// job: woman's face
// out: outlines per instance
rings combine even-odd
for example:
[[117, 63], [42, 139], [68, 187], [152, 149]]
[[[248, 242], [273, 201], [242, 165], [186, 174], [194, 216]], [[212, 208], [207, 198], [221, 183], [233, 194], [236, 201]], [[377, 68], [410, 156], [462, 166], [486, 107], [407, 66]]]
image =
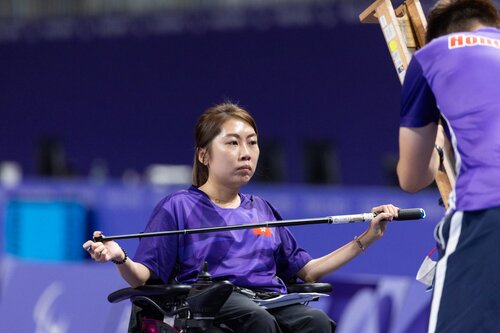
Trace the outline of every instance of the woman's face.
[[228, 120], [222, 125], [220, 133], [213, 139], [208, 152], [208, 157], [205, 163], [207, 163], [209, 172], [208, 181], [214, 184], [218, 184], [230, 187], [239, 187], [245, 184], [250, 180], [254, 173], [256, 168], [259, 155], [259, 148], [256, 134], [252, 126], [246, 122], [239, 119], [232, 118]]

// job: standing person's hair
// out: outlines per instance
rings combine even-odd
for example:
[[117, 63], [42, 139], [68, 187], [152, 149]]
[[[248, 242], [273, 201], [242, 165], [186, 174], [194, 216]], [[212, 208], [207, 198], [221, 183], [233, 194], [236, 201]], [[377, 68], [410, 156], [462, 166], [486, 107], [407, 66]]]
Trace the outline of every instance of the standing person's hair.
[[208, 166], [198, 160], [198, 155], [200, 150], [204, 148], [209, 156], [210, 151], [210, 147], [213, 140], [221, 131], [223, 124], [230, 119], [239, 119], [249, 124], [254, 130], [257, 135], [258, 133], [256, 123], [251, 115], [244, 109], [236, 104], [229, 102], [224, 102], [207, 109], [198, 119], [195, 129], [195, 148], [193, 165], [192, 182], [194, 186], [198, 187], [204, 184], [208, 178]]
[[429, 13], [427, 20], [428, 24], [426, 34], [426, 42], [428, 43], [435, 38], [446, 35], [451, 33], [471, 31], [476, 24], [493, 27], [500, 28], [500, 15], [491, 0], [441, 0], [436, 3]]

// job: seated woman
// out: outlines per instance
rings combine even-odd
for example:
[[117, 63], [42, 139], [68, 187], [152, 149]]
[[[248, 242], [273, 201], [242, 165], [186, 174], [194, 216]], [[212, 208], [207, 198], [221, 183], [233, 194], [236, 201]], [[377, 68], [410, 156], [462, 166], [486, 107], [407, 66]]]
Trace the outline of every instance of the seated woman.
[[[125, 251], [114, 241], [100, 242], [86, 241], [83, 246], [97, 262], [113, 261], [124, 279], [133, 287], [141, 286], [154, 275], [166, 282], [173, 278], [180, 283], [191, 284], [195, 282], [203, 263], [207, 261], [209, 272], [214, 280], [227, 280], [239, 287], [251, 289], [286, 293], [285, 282], [297, 277], [306, 282], [314, 282], [335, 271], [355, 257], [383, 235], [388, 222], [398, 215], [399, 208], [392, 205], [381, 205], [371, 210], [380, 213], [371, 221], [367, 230], [353, 241], [322, 257], [314, 259], [303, 249], [299, 247], [287, 227], [249, 229], [185, 235], [170, 237], [142, 238], [133, 260], [127, 258]], [[144, 232], [186, 229], [255, 223], [282, 219], [275, 208], [263, 198], [239, 192], [241, 187], [249, 182], [255, 172], [259, 155], [258, 134], [255, 122], [249, 113], [237, 105], [230, 103], [223, 103], [206, 110], [197, 121], [195, 133], [196, 144], [193, 173], [193, 185], [189, 188], [166, 196], [155, 208]], [[216, 318], [216, 323], [221, 323], [237, 332], [306, 332], [317, 333], [335, 331], [335, 323], [321, 310], [301, 304], [266, 310], [256, 305], [252, 299], [236, 291], [231, 295]], [[101, 232], [95, 232], [93, 236], [99, 236]]]

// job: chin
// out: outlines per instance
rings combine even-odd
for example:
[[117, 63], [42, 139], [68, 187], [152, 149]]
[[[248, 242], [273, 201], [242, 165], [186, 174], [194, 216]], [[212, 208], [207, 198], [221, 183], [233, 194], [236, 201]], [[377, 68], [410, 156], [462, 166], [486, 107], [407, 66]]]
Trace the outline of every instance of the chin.
[[252, 177], [253, 176], [246, 176], [242, 177], [238, 180], [235, 182], [237, 183], [239, 187], [243, 186], [249, 183]]

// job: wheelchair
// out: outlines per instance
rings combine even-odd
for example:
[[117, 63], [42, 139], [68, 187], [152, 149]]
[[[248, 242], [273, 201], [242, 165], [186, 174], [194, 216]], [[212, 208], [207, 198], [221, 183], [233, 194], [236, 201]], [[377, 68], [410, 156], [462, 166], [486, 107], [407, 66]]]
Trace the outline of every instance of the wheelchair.
[[[130, 299], [132, 307], [128, 331], [130, 333], [187, 333], [212, 332], [229, 333], [233, 331], [226, 327], [214, 325], [214, 319], [235, 288], [229, 281], [223, 281], [213, 282], [205, 263], [196, 283], [192, 285], [180, 284], [154, 284], [156, 281], [150, 281], [146, 285], [134, 288], [123, 288], [108, 295], [108, 302], [115, 303]], [[332, 286], [328, 283], [294, 283], [287, 286], [288, 293], [328, 293], [332, 291]]]

